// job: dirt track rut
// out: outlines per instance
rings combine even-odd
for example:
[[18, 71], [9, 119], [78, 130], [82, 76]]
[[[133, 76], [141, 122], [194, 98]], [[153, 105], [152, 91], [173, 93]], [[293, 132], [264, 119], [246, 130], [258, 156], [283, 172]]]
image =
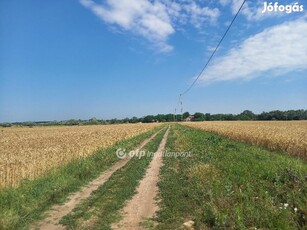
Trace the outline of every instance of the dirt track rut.
[[131, 230], [144, 229], [139, 225], [144, 219], [154, 217], [155, 213], [158, 209], [155, 199], [158, 193], [158, 189], [157, 184], [159, 180], [159, 174], [160, 168], [162, 164], [162, 154], [164, 151], [169, 131], [169, 128], [164, 135], [159, 147], [150, 164], [143, 179], [141, 181], [137, 189], [137, 193], [125, 206], [122, 211], [123, 215], [123, 219], [118, 223], [113, 224], [112, 229], [120, 229]]

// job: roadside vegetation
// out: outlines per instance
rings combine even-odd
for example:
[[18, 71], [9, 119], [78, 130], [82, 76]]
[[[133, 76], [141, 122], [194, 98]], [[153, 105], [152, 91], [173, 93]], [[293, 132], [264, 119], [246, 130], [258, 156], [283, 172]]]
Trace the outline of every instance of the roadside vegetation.
[[213, 132], [231, 139], [265, 147], [270, 150], [284, 151], [286, 153], [307, 160], [307, 121], [251, 121], [247, 122], [245, 121], [216, 121], [214, 122], [187, 122], [183, 124], [193, 128], [201, 129], [206, 131]]
[[117, 142], [115, 145], [102, 150], [82, 159], [74, 160], [64, 166], [61, 166], [46, 173], [40, 177], [34, 180], [23, 180], [17, 188], [5, 188], [0, 191], [0, 229], [27, 229], [31, 223], [41, 218], [43, 213], [53, 205], [63, 203], [71, 192], [76, 192], [90, 181], [94, 179], [102, 172], [118, 161], [118, 159], [115, 153], [118, 148], [124, 148], [128, 151], [135, 149], [141, 142], [163, 127], [159, 126], [147, 132], [129, 139]]
[[[71, 229], [111, 229], [111, 224], [118, 221], [120, 218], [120, 209], [124, 207], [126, 201], [133, 197], [140, 180], [142, 179], [152, 158], [151, 156], [145, 156], [140, 158], [134, 157], [123, 167], [118, 170], [110, 177], [108, 181], [99, 188], [87, 199], [80, 203], [78, 207], [73, 210], [73, 212], [63, 218], [60, 223]], [[156, 152], [166, 130], [166, 128], [143, 148], [146, 152]]]
[[183, 222], [194, 221], [194, 229], [306, 229], [307, 203], [307, 166], [305, 161], [284, 154], [280, 152], [272, 152], [263, 148], [238, 142], [204, 131], [178, 125], [173, 125], [167, 143], [166, 151], [175, 152], [192, 152], [192, 156], [185, 158], [164, 158], [164, 165], [161, 170], [161, 179], [159, 183], [160, 195], [160, 210], [156, 219], [158, 223], [157, 229], [176, 229], [183, 228]]

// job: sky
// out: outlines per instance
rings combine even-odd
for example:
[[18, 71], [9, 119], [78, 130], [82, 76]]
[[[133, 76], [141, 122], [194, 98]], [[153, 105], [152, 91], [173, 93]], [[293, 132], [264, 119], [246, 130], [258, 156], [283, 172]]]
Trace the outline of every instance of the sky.
[[[179, 94], [185, 91], [199, 74], [241, 4], [243, 0], [67, 0], [38, 1], [32, 0], [1, 0], [0, 5], [0, 122], [61, 120], [72, 119], [88, 119], [92, 117], [99, 119], [121, 118], [162, 113], [174, 113], [175, 107], [179, 112], [178, 103]], [[290, 13], [275, 11], [262, 13], [264, 2], [247, 0], [243, 8], [214, 57], [193, 88], [182, 97], [184, 111], [210, 113], [239, 113], [247, 109], [257, 113], [274, 110], [307, 109], [307, 0], [299, 0], [297, 5], [303, 5], [304, 11]], [[280, 0], [277, 4], [285, 6], [294, 3], [289, 0]]]

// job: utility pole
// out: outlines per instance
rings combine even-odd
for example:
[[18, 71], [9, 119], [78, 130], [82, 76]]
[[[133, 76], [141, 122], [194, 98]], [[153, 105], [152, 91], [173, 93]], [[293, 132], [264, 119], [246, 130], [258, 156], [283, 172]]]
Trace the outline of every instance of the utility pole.
[[182, 96], [180, 93], [180, 97], [181, 111], [181, 121], [183, 121], [183, 105], [182, 100]]
[[175, 112], [173, 118], [174, 121], [176, 121], [176, 109], [175, 107]]

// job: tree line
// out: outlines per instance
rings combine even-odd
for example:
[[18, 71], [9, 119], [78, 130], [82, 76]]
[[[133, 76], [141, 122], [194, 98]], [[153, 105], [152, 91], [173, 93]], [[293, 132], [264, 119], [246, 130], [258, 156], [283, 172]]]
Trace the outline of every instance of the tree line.
[[150, 115], [143, 118], [142, 122], [154, 122], [156, 121], [160, 122], [177, 121], [185, 121], [189, 120], [194, 121], [223, 121], [246, 120], [302, 120], [307, 120], [307, 110], [292, 110], [284, 111], [276, 110], [268, 112], [263, 112], [259, 114], [256, 114], [249, 110], [246, 110], [239, 114], [214, 114], [197, 112], [191, 115], [188, 111], [182, 114], [173, 115], [175, 114], [166, 114], [168, 115], [159, 114], [155, 116]]
[[251, 110], [246, 110], [239, 114], [214, 114], [197, 112], [193, 114], [186, 112], [182, 114], [168, 114], [148, 115], [140, 118], [136, 117], [120, 119], [97, 119], [94, 117], [88, 120], [74, 119], [67, 120], [63, 121], [49, 121], [27, 122], [0, 123], [0, 127], [22, 126], [26, 126], [30, 127], [37, 126], [49, 126], [64, 125], [68, 126], [81, 125], [113, 124], [134, 123], [141, 123], [164, 122], [189, 121], [225, 121], [246, 120], [246, 121], [257, 120], [307, 120], [307, 110], [294, 110], [282, 111], [276, 110], [268, 112], [263, 112], [259, 114], [254, 114]]

